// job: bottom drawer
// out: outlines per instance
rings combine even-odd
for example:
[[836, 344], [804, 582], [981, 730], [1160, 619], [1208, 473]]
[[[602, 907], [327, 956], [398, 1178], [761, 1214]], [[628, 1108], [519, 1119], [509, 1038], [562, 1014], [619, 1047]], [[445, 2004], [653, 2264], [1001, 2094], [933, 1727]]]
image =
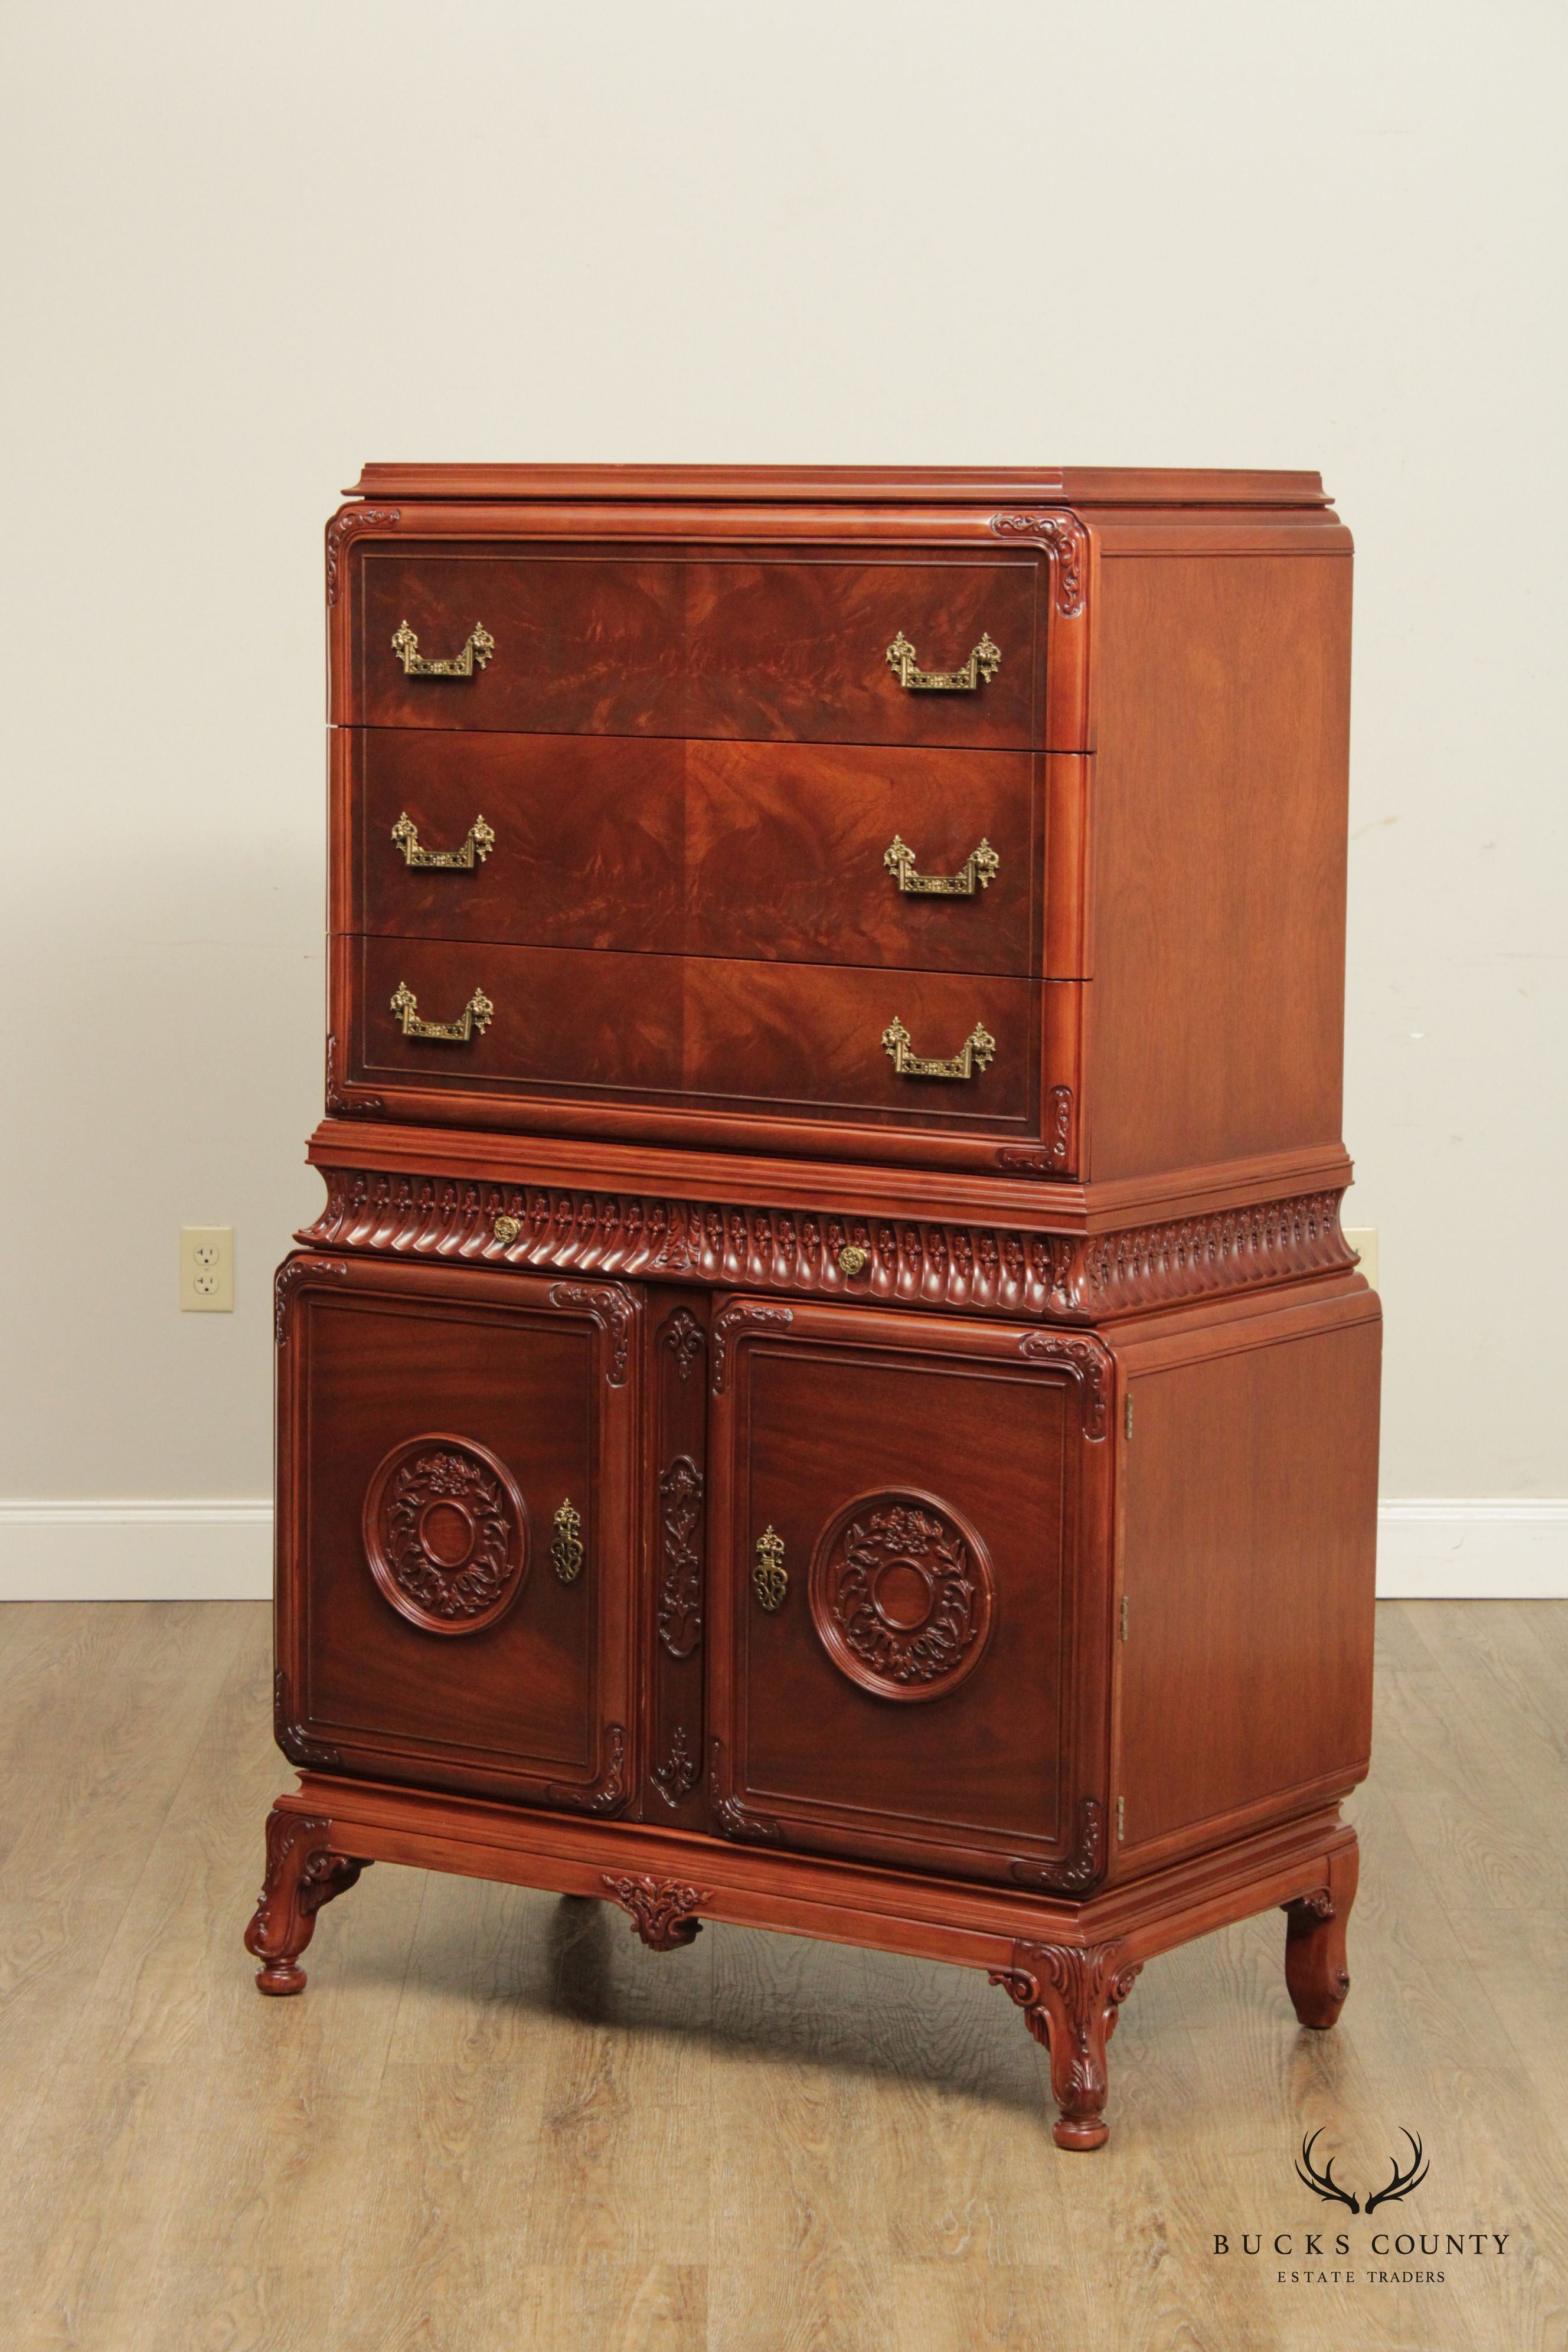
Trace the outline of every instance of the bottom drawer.
[[847, 1113], [887, 1123], [954, 1127], [1008, 1136], [1030, 1132], [1037, 1116], [1040, 984], [1019, 978], [368, 937], [336, 941], [350, 997], [351, 1081], [515, 1099], [547, 1089], [553, 1097], [647, 1098], [761, 1115], [821, 1118]]

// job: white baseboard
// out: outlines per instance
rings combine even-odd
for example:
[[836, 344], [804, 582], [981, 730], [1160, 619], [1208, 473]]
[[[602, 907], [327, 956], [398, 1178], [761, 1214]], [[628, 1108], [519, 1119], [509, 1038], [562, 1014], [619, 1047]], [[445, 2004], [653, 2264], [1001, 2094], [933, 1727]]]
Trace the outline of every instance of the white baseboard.
[[0, 1501], [0, 1600], [110, 1601], [268, 1599], [271, 1591], [272, 1507], [270, 1501]]
[[[117, 1601], [268, 1598], [271, 1588], [272, 1509], [267, 1501], [0, 1501], [0, 1600]], [[1378, 1592], [1383, 1598], [1446, 1599], [1568, 1598], [1568, 1500], [1438, 1499], [1387, 1500], [1379, 1508]]]
[[1380, 1504], [1377, 1587], [1380, 1597], [1407, 1599], [1568, 1599], [1568, 1500], [1481, 1497], [1389, 1500]]

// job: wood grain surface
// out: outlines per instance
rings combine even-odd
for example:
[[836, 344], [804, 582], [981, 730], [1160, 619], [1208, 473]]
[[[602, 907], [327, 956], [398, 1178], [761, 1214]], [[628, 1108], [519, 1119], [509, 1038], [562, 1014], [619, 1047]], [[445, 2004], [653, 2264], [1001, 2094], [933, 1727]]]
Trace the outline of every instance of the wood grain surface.
[[[0, 1823], [0, 2070], [12, 2179], [0, 2219], [0, 2303], [15, 2351], [500, 2352], [572, 2345], [582, 2352], [970, 2352], [973, 2347], [1200, 2352], [1549, 2352], [1563, 2346], [1568, 2295], [1568, 2017], [1560, 1959], [1568, 1884], [1568, 1606], [1428, 1602], [1382, 1606], [1373, 1775], [1351, 1803], [1365, 1858], [1352, 1933], [1355, 1994], [1331, 2036], [1297, 2030], [1281, 1975], [1282, 1920], [1262, 1916], [1149, 1963], [1118, 2028], [1118, 2127], [1091, 2164], [1051, 2147], [1043, 2056], [980, 1973], [733, 1927], [708, 1927], [689, 1951], [647, 1953], [616, 1907], [378, 1865], [325, 1918], [305, 2000], [260, 2002], [237, 1937], [260, 1872], [259, 1822], [278, 1783], [267, 1610], [258, 1604], [13, 1605], [0, 1612], [0, 1732], [7, 1800]], [[1365, 2227], [1302, 2190], [1290, 2166], [1307, 2131], [1344, 2155], [1335, 2173], [1382, 2182], [1404, 2125], [1421, 2132], [1432, 2169], [1394, 2227], [1506, 2234], [1505, 2252], [1385, 2263], [1445, 2272], [1444, 2284], [1280, 2285], [1279, 2259], [1213, 2254], [1213, 2234]]]

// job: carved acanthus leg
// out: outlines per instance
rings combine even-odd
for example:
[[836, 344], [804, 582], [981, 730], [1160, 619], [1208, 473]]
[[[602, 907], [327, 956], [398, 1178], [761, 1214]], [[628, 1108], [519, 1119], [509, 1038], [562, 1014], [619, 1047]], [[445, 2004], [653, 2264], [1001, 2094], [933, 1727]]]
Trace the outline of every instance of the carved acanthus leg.
[[273, 1809], [267, 1821], [265, 1884], [254, 1916], [243, 1938], [249, 1952], [264, 1963], [255, 1980], [262, 1992], [279, 1997], [302, 1991], [308, 1979], [297, 1962], [314, 1932], [316, 1914], [323, 1905], [353, 1885], [368, 1863], [330, 1852], [331, 1824], [325, 1821]]
[[1335, 1851], [1330, 1861], [1325, 1883], [1283, 1906], [1288, 1921], [1285, 1965], [1287, 1985], [1298, 2019], [1305, 2026], [1323, 2031], [1336, 2024], [1350, 1987], [1345, 1951], [1346, 1928], [1359, 1875], [1359, 1849], [1353, 1842]]
[[1029, 2031], [1049, 2052], [1054, 2097], [1060, 2112], [1053, 2131], [1056, 2143], [1065, 2149], [1091, 2150], [1103, 2145], [1110, 2133], [1102, 2115], [1107, 2095], [1106, 2045], [1115, 2027], [1119, 2010], [1142, 1964], [1129, 1960], [1125, 1943], [1118, 1941], [1074, 1947], [1019, 1942], [1013, 1947], [1013, 1967], [990, 1974], [1023, 2009]]

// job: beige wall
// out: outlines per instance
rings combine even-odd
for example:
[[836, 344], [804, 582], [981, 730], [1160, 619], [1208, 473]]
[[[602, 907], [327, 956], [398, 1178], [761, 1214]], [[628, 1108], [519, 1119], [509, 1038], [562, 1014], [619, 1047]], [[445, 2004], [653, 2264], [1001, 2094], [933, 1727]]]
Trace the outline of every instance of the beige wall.
[[[3, 122], [12, 334], [5, 370], [4, 895], [0, 945], [5, 1327], [0, 1496], [256, 1496], [268, 1486], [268, 1269], [320, 1195], [300, 1150], [319, 1108], [322, 894], [321, 523], [363, 457], [1320, 465], [1359, 540], [1347, 1132], [1361, 1170], [1352, 1218], [1379, 1226], [1389, 1335], [1384, 1490], [1394, 1495], [1568, 1495], [1561, 1382], [1548, 1335], [1563, 1328], [1563, 493], [1561, 110], [1565, 17], [1555, 6], [1104, 7], [789, 0], [789, 5], [289, 0], [260, 8], [153, 4], [12, 9]], [[233, 1318], [176, 1313], [175, 1234], [183, 1221], [235, 1223], [240, 1305]]]

